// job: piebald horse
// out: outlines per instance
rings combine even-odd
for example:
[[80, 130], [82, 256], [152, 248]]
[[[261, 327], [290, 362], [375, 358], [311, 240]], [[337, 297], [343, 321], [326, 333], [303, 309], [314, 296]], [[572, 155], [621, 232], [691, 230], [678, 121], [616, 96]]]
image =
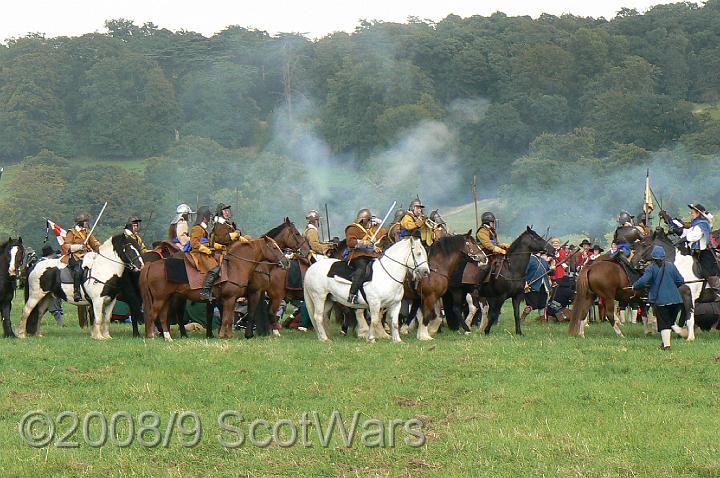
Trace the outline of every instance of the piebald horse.
[[[28, 318], [36, 312], [39, 319], [43, 316], [49, 306], [53, 295], [78, 306], [92, 304], [95, 318], [91, 333], [93, 339], [110, 339], [109, 326], [113, 308], [120, 289], [120, 279], [126, 268], [138, 271], [144, 265], [140, 253], [140, 247], [136, 241], [124, 234], [117, 234], [101, 244], [97, 252], [88, 252], [83, 259], [82, 266], [89, 271], [82, 281], [80, 302], [73, 302], [73, 283], [62, 283], [61, 272], [68, 267], [58, 259], [48, 259], [38, 262], [28, 276], [27, 291], [27, 299], [18, 328], [18, 337], [25, 337]], [[40, 335], [40, 325], [38, 321], [35, 335]]]
[[345, 279], [336, 277], [328, 277], [329, 268], [339, 260], [333, 259], [319, 261], [310, 266], [306, 273], [304, 285], [304, 296], [307, 309], [319, 339], [327, 342], [328, 336], [325, 328], [331, 309], [332, 302], [336, 302], [356, 310], [356, 316], [360, 324], [363, 320], [362, 315], [364, 309], [370, 309], [371, 323], [367, 336], [368, 342], [374, 342], [376, 330], [381, 326], [381, 310], [386, 309], [392, 328], [392, 341], [401, 342], [398, 323], [398, 317], [404, 292], [404, 281], [409, 274], [413, 280], [420, 280], [430, 275], [426, 252], [419, 239], [412, 237], [408, 237], [394, 244], [372, 263], [372, 280], [364, 284], [359, 304], [351, 304], [347, 301], [351, 282]]

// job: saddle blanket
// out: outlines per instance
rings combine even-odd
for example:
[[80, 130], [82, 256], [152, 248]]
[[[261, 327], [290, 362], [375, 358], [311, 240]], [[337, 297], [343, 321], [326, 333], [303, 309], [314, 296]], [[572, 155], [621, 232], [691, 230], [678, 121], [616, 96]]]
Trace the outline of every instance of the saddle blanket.
[[[345, 261], [338, 261], [331, 265], [326, 277], [338, 277], [350, 281], [352, 280], [352, 273], [353, 271]], [[372, 280], [372, 266], [375, 261], [371, 261], [367, 265], [363, 282], [368, 282]]]
[[303, 285], [304, 275], [297, 259], [290, 260], [290, 268], [286, 276], [286, 290], [303, 290]]
[[[184, 284], [188, 284], [191, 289], [202, 289], [208, 273], [201, 273], [197, 268], [193, 258], [189, 253], [185, 253], [183, 259], [177, 258], [168, 258], [164, 260], [165, 265], [166, 279], [170, 282]], [[216, 285], [228, 281], [227, 270], [225, 266], [225, 261], [221, 261], [221, 275], [215, 283]]]

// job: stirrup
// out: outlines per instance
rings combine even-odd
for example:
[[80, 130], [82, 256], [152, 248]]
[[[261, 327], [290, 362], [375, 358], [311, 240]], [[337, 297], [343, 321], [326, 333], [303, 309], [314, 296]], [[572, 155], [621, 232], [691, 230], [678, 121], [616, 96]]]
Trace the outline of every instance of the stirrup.
[[354, 293], [350, 293], [347, 300], [351, 304], [359, 304], [358, 295], [357, 293], [353, 294]]

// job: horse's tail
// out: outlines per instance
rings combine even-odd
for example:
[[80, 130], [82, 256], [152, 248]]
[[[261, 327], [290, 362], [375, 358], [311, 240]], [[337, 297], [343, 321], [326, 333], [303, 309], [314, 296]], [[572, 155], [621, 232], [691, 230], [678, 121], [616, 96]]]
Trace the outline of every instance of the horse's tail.
[[573, 302], [572, 312], [568, 332], [572, 336], [580, 336], [583, 322], [588, 313], [593, 301], [592, 294], [589, 282], [589, 274], [591, 267], [586, 267], [581, 272], [576, 283], [576, 296]]

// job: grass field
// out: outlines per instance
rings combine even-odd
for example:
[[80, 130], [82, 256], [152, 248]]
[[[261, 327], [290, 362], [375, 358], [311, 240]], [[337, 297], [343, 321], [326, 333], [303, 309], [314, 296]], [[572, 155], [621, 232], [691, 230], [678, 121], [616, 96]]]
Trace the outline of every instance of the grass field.
[[[719, 416], [720, 380], [720, 335], [707, 333], [691, 344], [675, 340], [671, 353], [658, 350], [659, 338], [642, 336], [641, 325], [626, 325], [626, 340], [616, 339], [608, 324], [592, 324], [585, 340], [568, 338], [565, 324], [527, 324], [523, 338], [510, 335], [511, 321], [506, 312], [493, 335], [442, 333], [431, 343], [419, 343], [413, 336], [396, 345], [385, 341], [373, 344], [336, 335], [330, 344], [319, 343], [312, 332], [285, 331], [282, 338], [206, 340], [199, 336], [169, 343], [131, 339], [129, 324], [112, 325], [113, 341], [96, 342], [78, 328], [73, 307], [66, 307], [67, 328], [61, 329], [46, 315], [42, 338], [0, 341], [0, 476], [318, 476], [715, 477], [720, 476]], [[236, 410], [246, 418], [244, 433], [253, 419], [300, 421], [304, 412], [317, 411], [325, 427], [334, 409], [342, 413], [348, 426], [353, 412], [361, 411], [361, 420], [420, 419], [426, 442], [420, 449], [407, 446], [399, 429], [394, 448], [368, 448], [357, 439], [349, 449], [336, 436], [328, 448], [321, 448], [310, 426], [311, 446], [257, 448], [248, 443], [237, 449], [226, 449], [217, 442], [217, 435], [234, 438], [220, 429], [216, 418], [225, 410]], [[167, 446], [151, 448], [135, 444], [125, 449], [108, 442], [98, 449], [87, 446], [79, 428], [68, 440], [81, 442], [79, 448], [46, 447], [34, 449], [23, 443], [17, 427], [22, 416], [31, 410], [44, 410], [54, 417], [66, 409], [82, 417], [94, 410], [110, 415], [123, 410], [136, 417], [143, 411], [155, 411], [161, 416], [160, 435], [172, 437]], [[172, 412], [198, 411], [203, 425], [202, 439], [195, 448], [184, 448], [180, 442], [189, 440], [177, 432], [165, 434], [165, 426]], [[71, 429], [67, 418], [58, 425], [56, 436]], [[98, 421], [92, 423], [90, 438], [101, 436]], [[127, 435], [126, 422], [117, 422], [120, 438]]]

